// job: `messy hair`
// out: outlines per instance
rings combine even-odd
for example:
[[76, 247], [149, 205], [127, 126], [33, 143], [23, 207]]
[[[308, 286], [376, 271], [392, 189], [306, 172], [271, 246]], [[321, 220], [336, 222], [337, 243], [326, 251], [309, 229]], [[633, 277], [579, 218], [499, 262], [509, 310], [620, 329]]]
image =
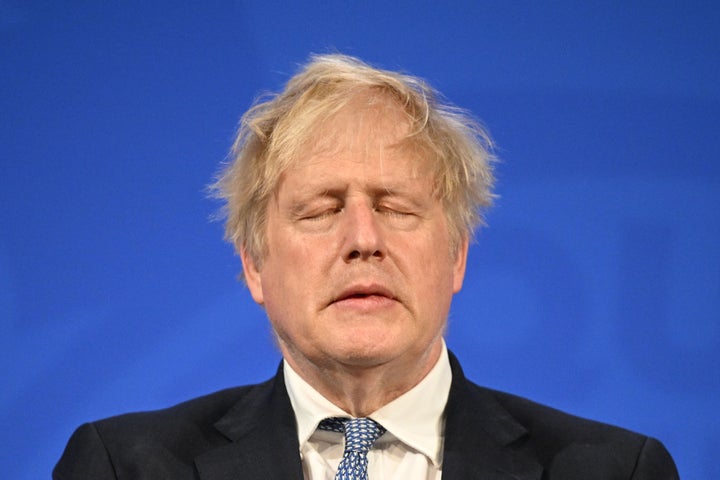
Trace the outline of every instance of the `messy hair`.
[[376, 92], [396, 104], [406, 116], [410, 127], [404, 141], [418, 148], [430, 160], [435, 176], [435, 194], [441, 199], [448, 222], [452, 244], [457, 246], [462, 238], [471, 236], [475, 228], [483, 223], [483, 211], [492, 204], [493, 164], [492, 142], [485, 130], [466, 112], [441, 101], [440, 95], [422, 80], [406, 74], [374, 68], [356, 58], [339, 54], [313, 55], [281, 92], [261, 98], [243, 115], [227, 161], [211, 188], [216, 197], [224, 200], [225, 238], [233, 244], [238, 254], [243, 248], [259, 266], [265, 254], [266, 215], [268, 202], [282, 174], [308, 144], [317, 126], [341, 110], [360, 92]]

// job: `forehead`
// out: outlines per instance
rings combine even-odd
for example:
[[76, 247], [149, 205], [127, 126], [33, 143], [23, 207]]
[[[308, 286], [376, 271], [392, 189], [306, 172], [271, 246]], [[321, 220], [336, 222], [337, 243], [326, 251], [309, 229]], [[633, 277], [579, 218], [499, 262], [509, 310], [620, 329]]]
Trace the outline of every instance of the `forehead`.
[[351, 145], [354, 139], [362, 145], [370, 143], [375, 145], [380, 144], [385, 145], [399, 142], [406, 138], [410, 132], [410, 119], [395, 99], [388, 94], [367, 92], [356, 95], [347, 101], [343, 106], [320, 122], [311, 130], [308, 146], [317, 148], [337, 144]]
[[413, 136], [411, 119], [393, 97], [386, 93], [378, 93], [366, 92], [355, 96], [341, 107], [308, 130], [303, 146], [286, 166], [287, 172], [312, 169], [320, 164], [332, 169], [329, 163], [354, 162], [363, 164], [368, 168], [376, 167], [384, 171], [402, 173], [410, 178], [428, 175], [432, 169], [431, 156]]

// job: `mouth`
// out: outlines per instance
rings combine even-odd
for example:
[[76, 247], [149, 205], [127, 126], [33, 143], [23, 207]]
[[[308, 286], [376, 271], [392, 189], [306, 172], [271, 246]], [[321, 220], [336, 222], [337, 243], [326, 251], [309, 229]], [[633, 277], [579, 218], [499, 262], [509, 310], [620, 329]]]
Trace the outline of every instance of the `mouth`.
[[395, 301], [396, 299], [390, 290], [380, 285], [368, 285], [364, 286], [360, 285], [356, 285], [343, 290], [330, 302], [331, 304], [346, 303], [360, 303], [374, 301]]

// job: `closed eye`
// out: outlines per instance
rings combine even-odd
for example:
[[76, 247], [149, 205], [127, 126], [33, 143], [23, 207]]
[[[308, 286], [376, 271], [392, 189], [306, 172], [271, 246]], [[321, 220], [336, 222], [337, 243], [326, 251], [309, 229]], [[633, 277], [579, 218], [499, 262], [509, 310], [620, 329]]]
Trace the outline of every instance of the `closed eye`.
[[377, 203], [374, 208], [377, 212], [390, 216], [397, 216], [401, 217], [405, 216], [414, 215], [416, 212], [414, 208], [406, 202], [392, 201], [383, 201]]
[[330, 217], [343, 211], [342, 207], [333, 207], [316, 212], [312, 212], [301, 216], [300, 220], [314, 221], [318, 221]]
[[378, 212], [391, 217], [403, 217], [407, 216], [414, 215], [414, 213], [407, 211], [390, 208], [376, 208]]

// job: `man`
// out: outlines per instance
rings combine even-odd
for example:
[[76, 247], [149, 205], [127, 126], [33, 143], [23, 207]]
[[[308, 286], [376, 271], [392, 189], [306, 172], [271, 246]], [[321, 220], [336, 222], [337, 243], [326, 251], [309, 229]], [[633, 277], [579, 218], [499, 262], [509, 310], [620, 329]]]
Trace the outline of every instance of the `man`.
[[161, 411], [131, 414], [84, 425], [75, 432], [54, 472], [55, 479], [328, 479], [335, 478], [406, 479], [678, 479], [673, 461], [659, 441], [624, 430], [574, 417], [517, 397], [479, 387], [465, 379], [457, 360], [446, 350], [443, 335], [452, 297], [462, 286], [470, 235], [481, 220], [479, 212], [491, 204], [492, 169], [489, 138], [463, 112], [440, 104], [433, 90], [415, 78], [370, 67], [356, 59], [339, 55], [315, 56], [280, 94], [254, 106], [243, 118], [230, 162], [214, 187], [227, 204], [226, 232], [241, 257], [245, 281], [254, 300], [265, 308], [284, 360], [275, 378], [266, 383], [226, 390]]

